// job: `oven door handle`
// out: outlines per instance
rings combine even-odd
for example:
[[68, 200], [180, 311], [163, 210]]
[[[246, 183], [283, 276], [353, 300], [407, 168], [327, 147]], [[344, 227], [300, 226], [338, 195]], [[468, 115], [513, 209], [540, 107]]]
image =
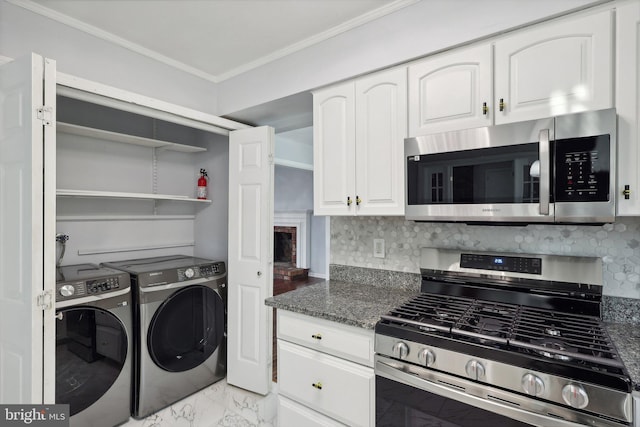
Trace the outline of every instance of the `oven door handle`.
[[[418, 367], [381, 356], [376, 355], [375, 370], [376, 375], [435, 394], [467, 404], [536, 426], [555, 427], [583, 427], [585, 425], [562, 419], [520, 409], [515, 401], [512, 406], [502, 403], [514, 401], [521, 397], [489, 386], [476, 383], [467, 380]], [[603, 425], [620, 426], [616, 423], [603, 424]], [[521, 399], [531, 400], [525, 397]]]

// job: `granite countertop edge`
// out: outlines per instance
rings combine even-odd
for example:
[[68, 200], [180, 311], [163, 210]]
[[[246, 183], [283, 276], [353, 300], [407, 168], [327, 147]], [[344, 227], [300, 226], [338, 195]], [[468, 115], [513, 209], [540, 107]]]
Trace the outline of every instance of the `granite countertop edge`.
[[275, 296], [266, 299], [265, 304], [274, 308], [290, 311], [365, 329], [373, 329], [380, 316], [405, 302], [417, 294], [419, 290], [403, 289], [392, 289], [385, 287], [359, 284], [347, 281], [329, 280], [315, 284], [306, 286]]
[[[384, 286], [370, 285], [338, 280], [329, 280], [315, 284], [306, 286], [275, 296], [266, 299], [265, 304], [272, 307], [302, 314], [343, 324], [372, 330], [380, 317], [419, 293], [419, 289], [392, 289]], [[640, 325], [633, 323], [625, 323], [612, 320], [605, 315], [605, 327], [620, 356], [632, 380], [632, 389], [640, 395]]]

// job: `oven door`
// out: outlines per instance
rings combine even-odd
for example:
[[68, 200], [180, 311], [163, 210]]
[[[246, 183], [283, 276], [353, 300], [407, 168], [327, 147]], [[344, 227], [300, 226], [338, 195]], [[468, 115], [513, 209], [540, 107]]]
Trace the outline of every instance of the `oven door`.
[[[414, 427], [421, 426], [464, 427], [517, 427], [528, 426], [561, 427], [580, 427], [586, 424], [563, 419], [566, 409], [506, 391], [384, 357], [376, 355], [375, 371], [376, 375], [376, 427], [393, 426]], [[608, 426], [619, 426], [623, 425], [599, 419], [597, 425]], [[538, 413], [523, 409], [522, 406], [533, 407]]]

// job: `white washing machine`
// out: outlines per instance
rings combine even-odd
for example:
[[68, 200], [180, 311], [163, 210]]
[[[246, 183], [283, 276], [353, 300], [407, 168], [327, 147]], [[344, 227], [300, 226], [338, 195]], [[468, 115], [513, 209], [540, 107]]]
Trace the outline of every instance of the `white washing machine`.
[[56, 404], [70, 404], [70, 425], [80, 427], [110, 427], [130, 420], [131, 408], [132, 336], [132, 316], [130, 278], [128, 274], [108, 268], [101, 268], [91, 263], [57, 267], [56, 298]]
[[188, 256], [176, 255], [151, 258], [104, 263], [108, 267], [128, 272], [131, 276], [132, 292], [134, 297], [135, 349], [133, 407], [134, 418], [143, 418], [225, 377], [226, 373], [226, 271], [224, 263]]

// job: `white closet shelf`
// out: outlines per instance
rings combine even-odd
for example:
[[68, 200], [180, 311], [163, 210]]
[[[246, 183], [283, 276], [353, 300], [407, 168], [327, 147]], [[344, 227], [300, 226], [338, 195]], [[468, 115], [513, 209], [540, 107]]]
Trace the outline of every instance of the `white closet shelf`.
[[206, 200], [191, 198], [186, 196], [145, 193], [114, 192], [108, 191], [76, 190], [70, 189], [58, 189], [55, 194], [60, 197], [94, 198], [132, 199], [147, 200], [157, 200], [178, 201], [204, 203], [211, 203], [211, 200]]
[[63, 133], [89, 137], [102, 139], [115, 142], [143, 146], [153, 148], [160, 148], [172, 151], [191, 153], [208, 151], [206, 148], [199, 147], [148, 138], [141, 137], [77, 125], [61, 122], [57, 122], [57, 131]]

